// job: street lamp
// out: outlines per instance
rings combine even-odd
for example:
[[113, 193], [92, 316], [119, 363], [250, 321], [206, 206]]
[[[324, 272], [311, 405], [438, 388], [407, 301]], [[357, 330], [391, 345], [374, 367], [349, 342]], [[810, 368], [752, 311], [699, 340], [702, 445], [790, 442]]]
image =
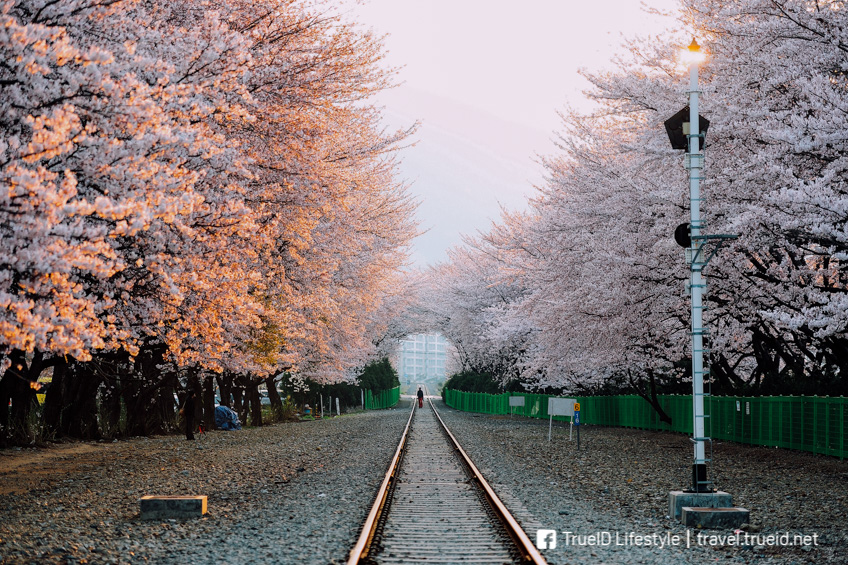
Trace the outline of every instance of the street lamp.
[[[690, 237], [692, 241], [692, 260], [690, 264], [691, 282], [693, 409], [693, 430], [694, 456], [692, 478], [692, 488], [694, 492], [703, 492], [711, 490], [707, 475], [707, 462], [705, 444], [710, 441], [705, 432], [704, 393], [704, 378], [706, 374], [704, 366], [704, 357], [703, 296], [706, 284], [701, 271], [705, 265], [703, 249], [704, 241], [700, 238], [702, 228], [700, 210], [700, 182], [704, 156], [700, 143], [700, 127], [693, 132], [687, 133], [689, 144], [688, 152], [689, 156], [688, 162], [690, 186]], [[689, 101], [690, 114], [689, 118], [690, 130], [693, 124], [700, 124], [698, 78], [699, 65], [706, 59], [694, 38], [692, 44], [684, 51], [685, 59], [689, 65], [690, 82]]]
[[693, 64], [698, 65], [702, 63], [706, 60], [706, 55], [701, 49], [700, 45], [698, 45], [694, 37], [692, 42], [686, 49], [682, 50], [680, 54], [681, 58], [688, 66]]
[[[706, 332], [703, 323], [703, 297], [706, 287], [702, 271], [708, 260], [705, 255], [706, 236], [701, 236], [703, 228], [700, 211], [700, 184], [704, 160], [702, 149], [709, 121], [699, 115], [699, 93], [698, 76], [699, 66], [706, 58], [697, 42], [693, 39], [692, 44], [681, 53], [681, 57], [688, 65], [690, 81], [689, 88], [689, 105], [664, 123], [673, 148], [687, 150], [685, 162], [689, 173], [690, 197], [690, 217], [688, 238], [684, 237], [685, 224], [677, 227], [675, 239], [681, 244], [687, 244], [687, 258], [690, 268], [692, 359], [693, 401], [693, 429], [694, 457], [692, 471], [692, 492], [712, 492], [707, 475], [706, 443], [712, 441], [706, 435], [704, 405], [704, 378], [707, 373], [704, 366], [704, 336]], [[698, 124], [698, 128], [692, 128], [691, 124]]]
[[[701, 201], [700, 184], [704, 162], [703, 148], [709, 121], [699, 115], [698, 69], [705, 57], [695, 39], [682, 54], [682, 58], [689, 66], [689, 105], [664, 123], [673, 148], [686, 150], [685, 164], [689, 177], [690, 223], [678, 225], [675, 231], [675, 240], [686, 249], [686, 260], [690, 268], [691, 318], [693, 402], [693, 432], [694, 456], [692, 468], [692, 487], [687, 491], [670, 491], [670, 512], [672, 517], [680, 517], [686, 525], [701, 524], [705, 527], [725, 527], [730, 523], [740, 525], [749, 519], [748, 510], [731, 506], [731, 498], [728, 493], [716, 492], [707, 476], [707, 464], [711, 459], [706, 456], [706, 444], [712, 441], [706, 434], [704, 403], [704, 382], [708, 373], [704, 361], [704, 339], [707, 332], [703, 320], [703, 297], [706, 291], [706, 282], [703, 276], [703, 270], [724, 242], [736, 238], [736, 235], [721, 234], [709, 235], [705, 233], [700, 208]], [[707, 255], [707, 244], [715, 244]], [[708, 509], [718, 509], [714, 513]]]

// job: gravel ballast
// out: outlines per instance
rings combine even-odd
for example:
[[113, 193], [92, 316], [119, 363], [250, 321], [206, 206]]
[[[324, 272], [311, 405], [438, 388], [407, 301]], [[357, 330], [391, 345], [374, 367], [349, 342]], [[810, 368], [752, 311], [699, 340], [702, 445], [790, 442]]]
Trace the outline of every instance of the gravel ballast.
[[[714, 445], [713, 477], [718, 488], [731, 494], [735, 505], [751, 510], [751, 522], [739, 536], [741, 547], [730, 540], [703, 536], [726, 536], [734, 531], [688, 529], [668, 517], [668, 491], [687, 488], [691, 475], [692, 447], [688, 437], [681, 434], [581, 425], [581, 450], [570, 440], [567, 424], [556, 424], [549, 443], [547, 421], [456, 412], [439, 401], [435, 404], [450, 429], [534, 542], [537, 528], [557, 531], [557, 549], [542, 551], [551, 564], [578, 563], [656, 563], [663, 564], [692, 563], [848, 563], [848, 536], [844, 518], [848, 515], [848, 461], [803, 452], [719, 442]], [[817, 535], [818, 546], [780, 546], [780, 537], [770, 540], [765, 536], [786, 534]], [[680, 545], [659, 547], [659, 541], [677, 535]], [[597, 536], [594, 542], [587, 538], [566, 538], [566, 533]], [[631, 543], [641, 534], [641, 545]]]
[[[211, 432], [191, 443], [178, 436], [134, 439], [120, 442], [64, 444], [47, 448], [0, 451], [0, 563], [342, 563], [355, 540], [407, 420], [409, 405], [405, 399], [399, 409], [352, 414], [333, 419], [283, 424], [233, 432]], [[555, 426], [552, 441], [548, 442], [546, 421], [456, 412], [437, 401], [441, 416], [533, 540], [538, 528], [557, 531], [558, 547], [543, 552], [551, 564], [580, 563], [848, 563], [845, 517], [848, 513], [848, 462], [806, 453], [717, 442], [714, 475], [718, 487], [733, 495], [734, 504], [752, 510], [748, 534], [817, 534], [818, 547], [762, 545], [697, 544], [697, 534], [726, 535], [730, 532], [688, 530], [668, 517], [668, 491], [687, 487], [692, 445], [685, 435], [583, 425], [579, 452], [562, 424]], [[145, 494], [170, 495], [207, 494], [209, 513], [201, 519], [141, 521], [138, 499]], [[565, 533], [597, 536], [595, 543], [567, 541]], [[679, 535], [681, 546], [659, 547], [660, 539]], [[605, 532], [613, 538], [604, 546]]]
[[[179, 436], [132, 439], [115, 443], [89, 443], [62, 445], [41, 449], [7, 450], [0, 452], [0, 563], [342, 563], [352, 547], [408, 418], [409, 401], [404, 401], [395, 409], [345, 415], [338, 418], [282, 424], [231, 432], [213, 431], [191, 442]], [[143, 521], [139, 517], [139, 498], [144, 495], [208, 495], [208, 513], [200, 519]]]

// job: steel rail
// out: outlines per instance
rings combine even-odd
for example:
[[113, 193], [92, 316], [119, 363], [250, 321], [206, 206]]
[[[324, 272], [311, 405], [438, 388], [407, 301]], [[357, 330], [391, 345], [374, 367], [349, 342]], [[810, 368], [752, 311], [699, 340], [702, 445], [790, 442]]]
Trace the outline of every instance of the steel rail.
[[437, 412], [430, 399], [427, 400], [431, 408], [445, 433], [449, 438], [455, 450], [469, 470], [472, 480], [476, 481], [483, 492], [491, 507], [500, 520], [504, 528], [521, 554], [524, 562], [536, 565], [547, 565], [546, 561], [512, 515], [501, 501], [450, 431]]
[[[466, 468], [466, 472], [473, 483], [478, 486], [480, 494], [485, 498], [490, 510], [512, 541], [513, 546], [522, 563], [531, 563], [537, 565], [547, 565], [546, 561], [479, 471], [440, 417], [431, 400], [428, 398], [428, 403], [455, 453]], [[356, 565], [363, 562], [369, 562], [371, 547], [375, 537], [382, 526], [390, 510], [392, 492], [406, 451], [409, 434], [416, 408], [417, 399], [413, 399], [410, 415], [397, 449], [355, 546], [350, 552], [347, 565]]]
[[347, 565], [356, 565], [367, 556], [372, 541], [377, 528], [379, 519], [383, 511], [390, 488], [395, 479], [406, 445], [412, 420], [416, 409], [417, 399], [413, 403], [409, 418], [396, 451], [385, 476], [378, 491], [375, 502], [369, 513], [357, 542], [349, 555]]

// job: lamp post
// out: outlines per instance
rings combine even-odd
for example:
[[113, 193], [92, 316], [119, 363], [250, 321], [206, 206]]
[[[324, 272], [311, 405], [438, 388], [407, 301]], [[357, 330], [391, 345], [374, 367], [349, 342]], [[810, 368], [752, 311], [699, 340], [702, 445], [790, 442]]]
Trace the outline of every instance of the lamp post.
[[[730, 495], [725, 492], [716, 492], [707, 476], [707, 463], [711, 460], [707, 456], [706, 444], [712, 442], [706, 434], [705, 396], [704, 385], [708, 371], [705, 367], [704, 346], [706, 331], [703, 318], [703, 299], [706, 288], [703, 270], [722, 245], [739, 236], [731, 234], [707, 234], [701, 218], [701, 205], [700, 185], [704, 163], [703, 148], [709, 121], [699, 115], [699, 95], [698, 70], [705, 57], [694, 39], [691, 44], [683, 53], [689, 72], [689, 105], [666, 121], [665, 126], [673, 148], [686, 151], [685, 164], [689, 177], [690, 221], [677, 227], [674, 236], [679, 245], [686, 248], [686, 260], [690, 270], [692, 358], [692, 372], [693, 392], [692, 398], [694, 455], [692, 469], [692, 487], [686, 491], [673, 491], [669, 492], [670, 516], [680, 518], [687, 525], [701, 524], [705, 527], [726, 527], [731, 523], [740, 525], [749, 519], [748, 510], [733, 507]], [[707, 251], [708, 243], [712, 246], [709, 255]]]
[[689, 118], [690, 130], [687, 134], [689, 143], [688, 154], [688, 162], [690, 189], [690, 233], [692, 249], [692, 256], [690, 264], [691, 308], [693, 403], [693, 431], [694, 455], [692, 477], [692, 489], [696, 492], [703, 492], [708, 489], [706, 443], [704, 403], [704, 379], [706, 372], [704, 366], [703, 296], [706, 286], [702, 271], [705, 264], [704, 241], [701, 237], [700, 190], [700, 183], [704, 160], [704, 156], [700, 146], [700, 128], [692, 126], [699, 123], [699, 65], [703, 60], [703, 55], [695, 39], [687, 50], [692, 54], [689, 65], [690, 84], [689, 89]]
[[704, 364], [704, 336], [706, 332], [703, 322], [703, 297], [707, 286], [702, 271], [710, 259], [706, 256], [705, 244], [709, 238], [726, 236], [708, 236], [704, 234], [700, 208], [700, 182], [704, 163], [703, 144], [709, 121], [699, 116], [699, 66], [706, 58], [694, 38], [691, 44], [682, 54], [688, 64], [689, 76], [689, 105], [664, 123], [673, 148], [686, 150], [685, 163], [689, 175], [690, 223], [679, 225], [674, 238], [687, 249], [687, 261], [690, 267], [692, 361], [693, 400], [693, 431], [694, 455], [692, 471], [692, 492], [711, 492], [707, 475], [706, 443], [710, 441], [706, 434], [704, 406], [704, 380], [707, 373]]

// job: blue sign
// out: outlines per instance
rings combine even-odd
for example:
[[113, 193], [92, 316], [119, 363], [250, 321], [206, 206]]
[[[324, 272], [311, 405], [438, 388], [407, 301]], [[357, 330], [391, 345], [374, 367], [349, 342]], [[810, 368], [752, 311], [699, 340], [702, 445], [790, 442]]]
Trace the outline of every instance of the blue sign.
[[574, 414], [573, 421], [574, 425], [580, 426], [580, 411], [575, 411]]

